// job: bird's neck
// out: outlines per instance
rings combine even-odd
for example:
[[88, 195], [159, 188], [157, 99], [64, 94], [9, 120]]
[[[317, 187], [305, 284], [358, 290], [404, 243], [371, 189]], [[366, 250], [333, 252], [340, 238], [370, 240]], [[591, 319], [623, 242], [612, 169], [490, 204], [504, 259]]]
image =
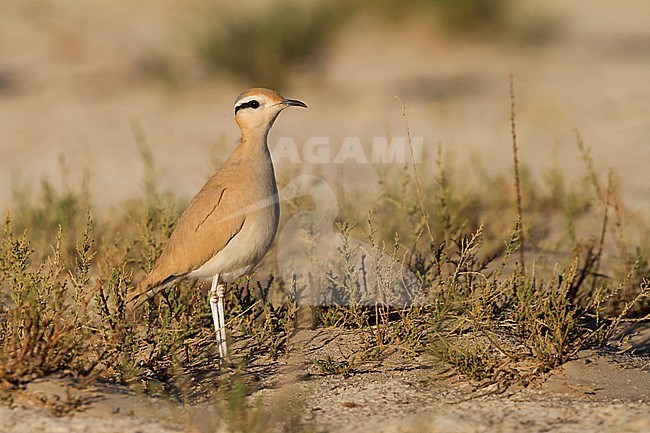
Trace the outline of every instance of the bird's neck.
[[251, 155], [270, 155], [268, 147], [268, 134], [274, 122], [270, 121], [265, 127], [257, 128], [242, 128], [242, 134], [240, 147], [242, 151]]
[[258, 156], [261, 154], [269, 154], [268, 145], [268, 130], [266, 131], [258, 131], [246, 133], [243, 133], [241, 139], [239, 148], [246, 154], [253, 156]]

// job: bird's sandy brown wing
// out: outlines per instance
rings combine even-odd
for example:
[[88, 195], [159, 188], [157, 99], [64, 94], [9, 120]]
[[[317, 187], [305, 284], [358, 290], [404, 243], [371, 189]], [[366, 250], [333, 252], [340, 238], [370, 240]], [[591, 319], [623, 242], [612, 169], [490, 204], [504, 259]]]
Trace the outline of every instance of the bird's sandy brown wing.
[[182, 276], [198, 268], [209, 260], [227, 245], [230, 240], [241, 230], [245, 219], [245, 213], [242, 209], [241, 202], [235, 193], [234, 189], [218, 185], [214, 176], [208, 182], [190, 203], [179, 219], [161, 256], [152, 270], [131, 295], [129, 301], [149, 298], [157, 293], [156, 288], [164, 284], [168, 281]]

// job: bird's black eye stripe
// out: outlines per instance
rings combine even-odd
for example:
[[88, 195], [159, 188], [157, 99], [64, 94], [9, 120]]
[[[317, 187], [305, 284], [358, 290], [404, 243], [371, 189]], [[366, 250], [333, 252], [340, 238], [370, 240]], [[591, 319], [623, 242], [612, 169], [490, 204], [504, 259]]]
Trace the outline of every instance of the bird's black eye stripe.
[[251, 108], [256, 109], [260, 107], [260, 103], [256, 100], [252, 100], [247, 102], [246, 102], [239, 105], [235, 107], [235, 115], [240, 109]]

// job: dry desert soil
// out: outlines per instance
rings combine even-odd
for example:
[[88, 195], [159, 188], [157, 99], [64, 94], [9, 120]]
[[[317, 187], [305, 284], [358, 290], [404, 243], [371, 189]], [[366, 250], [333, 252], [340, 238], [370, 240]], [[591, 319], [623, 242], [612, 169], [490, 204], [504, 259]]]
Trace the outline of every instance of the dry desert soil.
[[[650, 327], [640, 326], [629, 343], [635, 351], [635, 355], [608, 350], [584, 350], [562, 367], [525, 388], [501, 390], [485, 387], [479, 388], [443, 370], [439, 365], [424, 357], [412, 360], [390, 359], [347, 377], [340, 375], [323, 375], [313, 362], [330, 354], [336, 356], [345, 344], [350, 344], [352, 336], [341, 330], [300, 330], [292, 337], [290, 356], [279, 360], [259, 359], [245, 369], [242, 376], [254, 389], [248, 402], [269, 417], [269, 422], [284, 417], [292, 417], [314, 427], [314, 431], [345, 432], [597, 432], [646, 433], [650, 428], [650, 355], [648, 351]], [[183, 405], [167, 399], [154, 399], [136, 395], [121, 386], [101, 384], [79, 389], [71, 379], [48, 378], [36, 380], [12, 395], [0, 406], [0, 432], [91, 432], [108, 433], [128, 431], [147, 433], [228, 431], [214, 427], [223, 414], [212, 404]]]

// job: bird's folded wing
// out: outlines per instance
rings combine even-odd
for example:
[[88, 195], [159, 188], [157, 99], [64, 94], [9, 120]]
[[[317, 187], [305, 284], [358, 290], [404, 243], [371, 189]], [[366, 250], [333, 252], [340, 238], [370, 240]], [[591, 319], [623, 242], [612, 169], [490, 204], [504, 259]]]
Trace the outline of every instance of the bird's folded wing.
[[176, 275], [187, 273], [200, 267], [225, 247], [228, 243], [242, 228], [246, 213], [242, 208], [241, 203], [234, 190], [227, 188], [221, 188], [220, 192], [202, 190], [192, 201], [178, 221], [160, 261], [168, 258], [174, 265]]
[[209, 260], [227, 245], [230, 240], [242, 229], [246, 213], [242, 208], [241, 201], [233, 189], [222, 187], [208, 183], [190, 203], [179, 219], [169, 240], [161, 256], [155, 266], [130, 297], [132, 299], [141, 297], [172, 278], [182, 276], [198, 268]]

